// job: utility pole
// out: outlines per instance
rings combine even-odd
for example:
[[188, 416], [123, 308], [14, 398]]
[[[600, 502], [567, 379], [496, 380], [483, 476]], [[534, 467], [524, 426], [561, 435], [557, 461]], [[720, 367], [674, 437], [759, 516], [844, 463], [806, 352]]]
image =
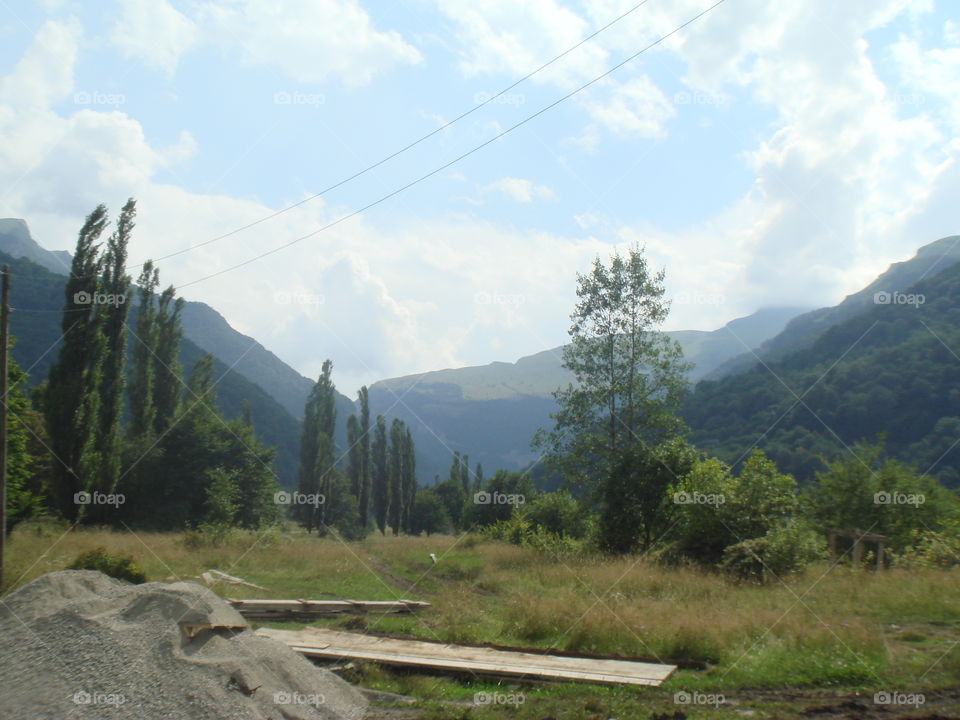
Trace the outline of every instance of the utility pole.
[[6, 541], [7, 511], [7, 428], [8, 410], [7, 406], [8, 384], [9, 314], [9, 266], [5, 264], [2, 268], [2, 290], [0, 290], [0, 405], [0, 474], [0, 593], [4, 587], [4, 564]]

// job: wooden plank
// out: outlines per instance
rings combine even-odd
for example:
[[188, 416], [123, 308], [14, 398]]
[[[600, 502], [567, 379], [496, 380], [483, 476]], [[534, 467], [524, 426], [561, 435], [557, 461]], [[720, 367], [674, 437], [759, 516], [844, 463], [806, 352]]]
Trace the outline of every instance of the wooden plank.
[[563, 680], [609, 684], [658, 685], [675, 670], [677, 666], [611, 658], [582, 658], [487, 648], [469, 647], [421, 641], [404, 640], [315, 628], [299, 631], [263, 629], [257, 633], [283, 642], [293, 649], [309, 657], [332, 659], [356, 659], [435, 670], [456, 671], [519, 678]]
[[228, 602], [242, 615], [249, 618], [268, 618], [294, 616], [298, 617], [328, 615], [346, 613], [360, 614], [371, 613], [383, 614], [398, 613], [410, 613], [430, 606], [429, 603], [409, 600], [387, 601], [325, 600], [280, 600], [258, 599], [229, 599]]

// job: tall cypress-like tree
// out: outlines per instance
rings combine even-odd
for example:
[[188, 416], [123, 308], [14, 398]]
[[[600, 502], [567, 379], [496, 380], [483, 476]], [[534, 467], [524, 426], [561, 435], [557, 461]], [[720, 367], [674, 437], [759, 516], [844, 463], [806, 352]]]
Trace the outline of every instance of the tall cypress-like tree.
[[406, 532], [413, 534], [413, 514], [417, 491], [415, 449], [410, 428], [406, 425], [404, 440], [404, 476], [403, 491], [404, 503], [402, 524]]
[[389, 475], [387, 451], [387, 432], [385, 419], [382, 415], [378, 415], [372, 444], [372, 487], [371, 491], [374, 519], [382, 534], [385, 534], [385, 530], [389, 503], [389, 490], [388, 479]]
[[403, 421], [398, 418], [394, 418], [391, 424], [390, 433], [389, 462], [389, 521], [394, 535], [398, 535], [401, 529], [404, 499], [403, 491], [404, 463], [404, 441], [405, 437]]
[[483, 486], [484, 478], [482, 466], [478, 460], [476, 467], [473, 482], [473, 492], [475, 493], [480, 492]]
[[369, 396], [367, 386], [362, 386], [359, 392], [360, 410], [361, 453], [360, 458], [360, 491], [358, 499], [358, 504], [361, 526], [365, 529], [368, 523], [370, 508], [371, 476], [371, 452]]
[[157, 349], [157, 310], [154, 295], [159, 283], [159, 272], [149, 260], [144, 264], [137, 282], [138, 288], [138, 311], [132, 355], [132, 366], [131, 381], [128, 387], [128, 395], [130, 410], [129, 435], [134, 438], [143, 438], [153, 433], [156, 411], [154, 403], [154, 354]]
[[122, 453], [120, 424], [125, 378], [127, 340], [126, 323], [129, 306], [127, 302], [131, 279], [125, 272], [129, 240], [135, 224], [136, 204], [131, 197], [123, 207], [114, 232], [109, 237], [101, 265], [101, 291], [104, 302], [97, 306], [103, 335], [104, 353], [99, 380], [98, 392], [100, 400], [96, 445], [96, 451], [100, 464], [98, 489], [105, 493], [113, 492], [119, 479]]
[[335, 486], [333, 481], [336, 473], [334, 433], [336, 416], [335, 401], [335, 390], [332, 380], [332, 362], [328, 359], [323, 364], [321, 373], [307, 400], [301, 445], [299, 491], [306, 495], [324, 495], [324, 501], [320, 505], [308, 504], [300, 509], [301, 518], [309, 533], [316, 526], [323, 526], [326, 516], [325, 507], [328, 502], [332, 502], [331, 494]]
[[469, 455], [465, 454], [461, 457], [460, 474], [461, 472], [460, 479], [465, 495], [469, 495], [471, 487], [469, 463]]
[[63, 340], [57, 360], [51, 368], [44, 403], [47, 427], [52, 454], [57, 460], [53, 467], [53, 495], [58, 508], [71, 522], [79, 519], [85, 506], [75, 502], [76, 493], [91, 489], [99, 471], [96, 455], [96, 433], [99, 415], [97, 391], [103, 352], [103, 337], [94, 301], [99, 291], [99, 272], [97, 256], [97, 243], [108, 221], [106, 206], [100, 204], [87, 218], [80, 231], [72, 263], [70, 276], [65, 287], [65, 305], [61, 324]]
[[157, 435], [162, 435], [176, 419], [180, 408], [181, 389], [184, 385], [182, 367], [179, 358], [180, 343], [182, 338], [181, 314], [184, 302], [183, 298], [175, 298], [175, 291], [172, 286], [164, 290], [159, 299], [156, 321], [157, 335], [153, 379], [155, 415], [154, 420], [154, 429]]
[[359, 502], [361, 478], [361, 459], [362, 449], [360, 437], [360, 424], [356, 414], [351, 414], [347, 421], [347, 442], [348, 446], [347, 457], [347, 475], [350, 485], [350, 492]]

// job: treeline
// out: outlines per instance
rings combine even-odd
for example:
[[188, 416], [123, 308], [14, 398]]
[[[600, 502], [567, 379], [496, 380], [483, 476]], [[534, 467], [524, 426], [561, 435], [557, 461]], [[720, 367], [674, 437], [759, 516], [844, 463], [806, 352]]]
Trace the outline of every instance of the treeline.
[[[335, 389], [331, 376], [333, 363], [327, 359], [305, 405], [304, 422], [301, 444], [298, 492], [290, 497], [294, 513], [306, 530], [324, 533], [333, 528], [349, 540], [362, 537], [374, 526], [384, 535], [389, 528], [394, 535], [418, 532], [417, 509], [418, 486], [414, 444], [410, 430], [402, 420], [394, 418], [388, 428], [386, 418], [378, 414], [371, 427], [368, 390], [364, 385], [358, 393], [359, 415], [352, 413], [347, 420], [347, 451], [341, 455], [334, 440], [336, 422]], [[344, 459], [346, 467], [345, 473], [339, 469]]]
[[123, 206], [112, 233], [102, 242], [109, 221], [107, 209], [101, 204], [87, 218], [80, 231], [65, 292], [60, 349], [46, 381], [35, 388], [29, 401], [18, 393], [23, 374], [14, 367], [10, 375], [14, 389], [8, 405], [11, 416], [11, 523], [42, 513], [58, 514], [72, 523], [91, 523], [164, 530], [211, 526], [256, 528], [281, 516], [273, 497], [279, 488], [270, 466], [274, 454], [257, 441], [249, 414], [231, 421], [216, 412], [212, 355], [203, 356], [185, 377], [179, 358], [182, 301], [171, 286], [158, 294], [159, 274], [151, 262], [145, 262], [136, 287], [126, 272], [128, 246], [135, 223], [136, 205], [132, 198]]

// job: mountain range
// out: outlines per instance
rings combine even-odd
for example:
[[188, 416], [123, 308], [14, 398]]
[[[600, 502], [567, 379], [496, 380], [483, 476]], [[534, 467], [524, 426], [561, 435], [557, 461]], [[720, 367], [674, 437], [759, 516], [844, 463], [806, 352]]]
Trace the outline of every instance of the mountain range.
[[[747, 411], [744, 398], [755, 392], [773, 393], [770, 368], [776, 365], [783, 372], [830, 361], [828, 337], [846, 337], [852, 326], [877, 313], [876, 322], [883, 327], [904, 310], [897, 299], [916, 285], [937, 281], [928, 290], [946, 292], [937, 282], [946, 282], [960, 257], [960, 236], [951, 236], [922, 247], [913, 259], [893, 265], [868, 286], [833, 307], [817, 309], [790, 307], [766, 308], [712, 331], [669, 331], [693, 365], [688, 378], [695, 387], [683, 412], [697, 444], [733, 463], [754, 442], [769, 449], [801, 476], [813, 472], [815, 456], [829, 445], [813, 426], [783, 422], [783, 428], [796, 433], [801, 426], [817, 437], [791, 450], [789, 433], [765, 435], [762, 422], [751, 423], [750, 417], [767, 418], [762, 406]], [[446, 475], [454, 449], [467, 454], [490, 472], [496, 468], [519, 469], [537, 461], [529, 442], [537, 428], [547, 426], [556, 407], [551, 393], [574, 379], [562, 366], [562, 346], [508, 362], [428, 372], [382, 380], [370, 385], [371, 413], [403, 418], [411, 428], [416, 442], [418, 475], [423, 484]], [[244, 400], [250, 404], [259, 438], [277, 450], [276, 469], [283, 483], [295, 483], [301, 415], [312, 383], [252, 338], [234, 330], [215, 309], [201, 302], [187, 302], [183, 312], [184, 338], [180, 356], [187, 369], [206, 351], [215, 355], [220, 382], [217, 405], [230, 418], [241, 413]], [[24, 220], [4, 219], [0, 221], [0, 254], [14, 269], [12, 331], [18, 342], [13, 353], [34, 384], [43, 381], [55, 357], [65, 277], [70, 261], [69, 253], [44, 250], [32, 237]], [[350, 397], [337, 393], [337, 445], [345, 451], [345, 419], [357, 409]], [[925, 318], [936, 324], [944, 303], [930, 303], [914, 320]], [[844, 429], [852, 442], [861, 438], [854, 427]], [[908, 335], [887, 337], [896, 347]], [[909, 452], [895, 443], [897, 451]]]

